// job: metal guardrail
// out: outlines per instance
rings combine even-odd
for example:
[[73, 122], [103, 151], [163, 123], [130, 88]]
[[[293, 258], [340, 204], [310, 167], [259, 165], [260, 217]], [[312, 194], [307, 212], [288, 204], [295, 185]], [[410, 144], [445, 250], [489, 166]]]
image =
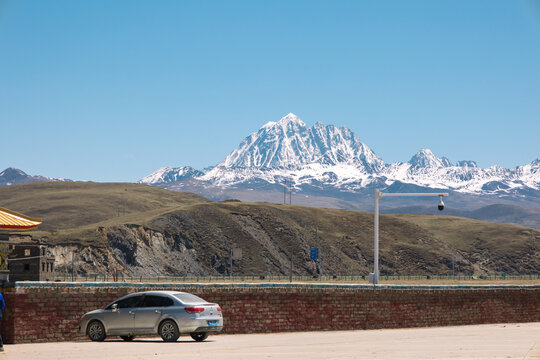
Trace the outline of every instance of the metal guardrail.
[[[98, 282], [149, 282], [153, 283], [158, 282], [186, 282], [190, 283], [197, 282], [256, 282], [260, 281], [273, 282], [337, 282], [368, 283], [368, 275], [339, 275], [311, 276], [295, 276], [273, 275], [254, 275], [214, 276], [196, 276], [192, 275], [180, 276], [124, 276], [120, 274], [117, 276], [102, 274], [74, 275], [68, 274], [57, 274], [54, 280], [67, 282], [72, 281], [87, 282], [91, 281]], [[518, 280], [516, 281], [540, 280], [540, 274], [529, 274], [526, 275], [457, 275], [381, 275], [379, 280], [388, 282], [397, 281], [499, 281]]]

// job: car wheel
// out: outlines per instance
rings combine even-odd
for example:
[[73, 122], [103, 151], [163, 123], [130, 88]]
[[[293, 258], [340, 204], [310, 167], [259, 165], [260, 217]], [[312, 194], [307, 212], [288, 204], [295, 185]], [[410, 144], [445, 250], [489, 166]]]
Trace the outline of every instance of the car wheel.
[[178, 328], [175, 322], [171, 320], [165, 320], [160, 324], [159, 329], [159, 334], [164, 341], [167, 342], [173, 342], [177, 340], [180, 335]]
[[135, 337], [133, 335], [130, 335], [126, 336], [121, 336], [119, 337], [125, 341], [132, 341]]
[[198, 333], [190, 333], [190, 335], [195, 341], [199, 342], [203, 341], [208, 338], [208, 333], [206, 332], [200, 332]]
[[106, 334], [105, 329], [103, 325], [100, 321], [95, 320], [91, 322], [90, 322], [87, 328], [87, 334], [90, 340], [93, 341], [97, 341], [99, 342], [104, 341], [105, 337], [106, 339]]

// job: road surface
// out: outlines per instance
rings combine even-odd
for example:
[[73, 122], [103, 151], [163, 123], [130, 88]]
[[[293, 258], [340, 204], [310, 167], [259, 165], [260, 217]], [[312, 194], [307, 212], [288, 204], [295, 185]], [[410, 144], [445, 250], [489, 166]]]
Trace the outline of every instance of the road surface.
[[233, 360], [242, 359], [404, 359], [519, 359], [540, 360], [540, 323], [529, 323], [525, 324], [506, 324], [451, 327], [353, 331], [307, 332], [265, 334], [251, 334], [210, 336], [206, 342], [197, 343], [184, 336], [175, 343], [164, 343], [158, 338], [136, 339], [132, 342], [125, 342], [113, 337], [101, 343], [83, 342], [69, 342], [5, 345], [5, 353], [0, 353], [0, 359], [43, 360], [80, 360], [183, 359]]

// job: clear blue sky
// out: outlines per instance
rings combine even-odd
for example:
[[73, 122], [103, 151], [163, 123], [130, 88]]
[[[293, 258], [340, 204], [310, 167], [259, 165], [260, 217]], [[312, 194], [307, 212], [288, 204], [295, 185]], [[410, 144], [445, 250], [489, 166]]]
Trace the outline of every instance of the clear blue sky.
[[247, 135], [293, 111], [309, 125], [319, 122], [349, 127], [386, 162], [406, 161], [421, 148], [431, 148], [437, 156], [446, 156], [452, 160], [473, 159], [483, 168], [496, 164], [510, 168], [540, 158], [540, 2], [535, 0], [511, 1], [251, 1], [71, 1], [0, 1], [0, 171], [11, 165], [32, 174], [92, 181], [136, 181], [159, 167], [190, 165], [200, 169], [220, 162]]

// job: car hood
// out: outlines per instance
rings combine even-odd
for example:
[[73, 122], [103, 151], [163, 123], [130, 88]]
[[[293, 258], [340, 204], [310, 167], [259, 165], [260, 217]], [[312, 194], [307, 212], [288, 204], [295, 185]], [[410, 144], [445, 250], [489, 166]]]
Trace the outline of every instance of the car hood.
[[84, 313], [84, 316], [88, 316], [93, 315], [99, 313], [100, 313], [104, 310], [102, 309], [97, 309], [86, 313], [85, 315]]

